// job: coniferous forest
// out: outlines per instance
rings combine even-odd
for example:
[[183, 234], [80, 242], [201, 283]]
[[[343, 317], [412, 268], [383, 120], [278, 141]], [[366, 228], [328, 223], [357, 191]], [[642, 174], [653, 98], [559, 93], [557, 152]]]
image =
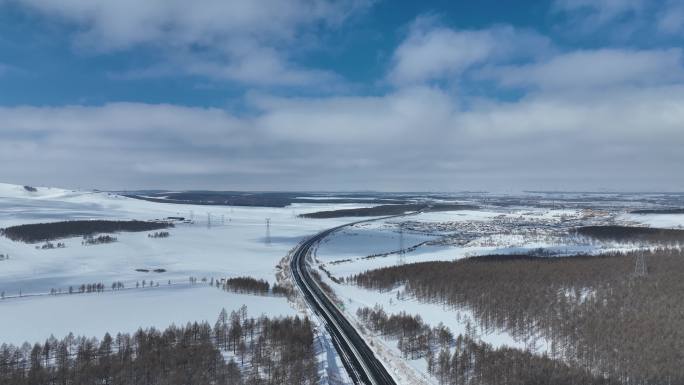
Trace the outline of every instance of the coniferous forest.
[[297, 317], [277, 318], [248, 318], [246, 308], [229, 313], [223, 310], [213, 328], [207, 323], [194, 323], [181, 327], [172, 326], [164, 330], [149, 329], [130, 334], [106, 335], [101, 339], [68, 336], [60, 340], [52, 338], [41, 344], [16, 346], [3, 344], [0, 348], [0, 385], [84, 385], [99, 384], [122, 385], [189, 385], [222, 384], [229, 385], [292, 384], [313, 385], [319, 382], [312, 326], [309, 320]]
[[366, 327], [386, 338], [396, 340], [398, 348], [406, 359], [424, 358], [427, 363], [427, 371], [437, 379], [440, 384], [487, 385], [499, 384], [518, 385], [550, 384], [557, 385], [618, 385], [616, 381], [544, 356], [537, 355], [517, 349], [504, 347], [495, 348], [467, 334], [454, 336], [448, 328], [441, 324], [432, 328], [423, 322], [420, 316], [403, 313], [389, 315], [380, 307], [358, 309], [357, 315]]
[[[386, 290], [405, 284], [405, 293], [421, 300], [445, 304], [455, 309], [470, 309], [484, 330], [504, 330], [523, 341], [545, 340], [550, 347], [548, 357], [628, 385], [679, 384], [684, 383], [684, 282], [684, 253], [678, 250], [662, 249], [648, 252], [615, 253], [611, 255], [562, 257], [539, 257], [509, 255], [476, 257], [450, 262], [430, 262], [393, 266], [367, 272], [348, 279], [364, 287]], [[642, 254], [646, 265], [646, 274], [635, 274], [635, 262]]]
[[100, 233], [111, 233], [123, 231], [128, 231], [132, 232], [158, 230], [173, 227], [173, 223], [161, 222], [154, 222], [134, 220], [126, 221], [96, 220], [72, 220], [68, 221], [27, 224], [12, 226], [0, 230], [1, 234], [14, 241], [19, 241], [27, 243], [32, 243], [48, 241], [63, 238], [79, 236], [88, 236]]

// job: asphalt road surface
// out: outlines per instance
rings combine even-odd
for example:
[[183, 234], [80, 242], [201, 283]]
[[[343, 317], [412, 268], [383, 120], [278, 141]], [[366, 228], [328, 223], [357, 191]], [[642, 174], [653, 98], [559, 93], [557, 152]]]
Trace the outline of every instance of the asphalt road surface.
[[331, 336], [336, 349], [342, 360], [347, 371], [352, 379], [356, 384], [395, 385], [396, 383], [384, 366], [376, 357], [365, 341], [328, 296], [324, 292], [310, 273], [307, 266], [306, 260], [315, 245], [327, 236], [343, 227], [366, 221], [361, 221], [326, 230], [317, 234], [301, 243], [294, 251], [290, 266], [294, 281], [300, 289], [310, 307], [320, 316]]

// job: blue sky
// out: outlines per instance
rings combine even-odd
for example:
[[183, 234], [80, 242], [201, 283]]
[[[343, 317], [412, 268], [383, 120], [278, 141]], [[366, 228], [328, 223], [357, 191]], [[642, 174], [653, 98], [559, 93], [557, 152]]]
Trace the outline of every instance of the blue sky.
[[[3, 105], [36, 104], [40, 105], [99, 104], [115, 101], [134, 101], [156, 103], [178, 103], [202, 106], [222, 106], [242, 97], [252, 88], [253, 84], [230, 81], [217, 82], [210, 78], [184, 73], [180, 71], [162, 76], [134, 76], [130, 74], [157, 66], [167, 59], [167, 52], [153, 43], [103, 51], [82, 49], [74, 41], [85, 26], [80, 23], [75, 23], [67, 18], [38, 12], [34, 7], [22, 6], [22, 2], [8, 1], [0, 15], [1, 40], [0, 48], [2, 64], [18, 70], [0, 80], [4, 91], [0, 96]], [[476, 3], [443, 1], [427, 2], [395, 2], [359, 3], [360, 10], [341, 26], [333, 28], [309, 26], [311, 30], [301, 31], [302, 47], [295, 43], [286, 48], [293, 62], [304, 68], [315, 68], [333, 72], [349, 83], [356, 93], [372, 94], [384, 91], [382, 84], [377, 84], [391, 65], [392, 52], [405, 36], [407, 28], [419, 17], [432, 17], [447, 26], [472, 29], [485, 28], [497, 24], [512, 24], [522, 28], [548, 29], [554, 18], [549, 12], [550, 3], [531, 2], [528, 7], [520, 7], [516, 1], [504, 2], [488, 0]], [[330, 92], [307, 87], [281, 87], [278, 94], [293, 95], [306, 95]], [[318, 36], [305, 36], [313, 32]]]
[[675, 177], [684, 162], [684, 69], [682, 61], [684, 2], [665, 0], [435, 1], [306, 0], [252, 1], [199, 0], [191, 3], [177, 0], [121, 1], [65, 0], [0, 0], [0, 161], [13, 167], [0, 168], [0, 179], [8, 182], [111, 189], [158, 188], [269, 190], [455, 190], [478, 189], [504, 191], [531, 189], [665, 191], [684, 191], [684, 181]]

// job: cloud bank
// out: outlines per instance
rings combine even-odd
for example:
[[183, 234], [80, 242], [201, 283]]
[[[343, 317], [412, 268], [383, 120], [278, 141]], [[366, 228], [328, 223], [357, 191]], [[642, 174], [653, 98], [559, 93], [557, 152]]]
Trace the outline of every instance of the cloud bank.
[[[174, 188], [340, 190], [361, 189], [396, 190], [446, 190], [485, 189], [501, 191], [533, 189], [684, 191], [684, 180], [676, 178], [684, 160], [684, 71], [681, 48], [672, 46], [644, 47], [617, 45], [569, 48], [534, 30], [502, 24], [460, 30], [428, 15], [413, 20], [389, 55], [376, 92], [305, 96], [274, 91], [274, 87], [328, 87], [333, 83], [346, 83], [342, 76], [327, 68], [310, 68], [293, 64], [292, 47], [310, 41], [310, 34], [325, 28], [337, 28], [370, 5], [355, 1], [290, 0], [256, 8], [252, 2], [200, 1], [191, 11], [181, 1], [113, 2], [22, 0], [22, 4], [42, 14], [80, 27], [74, 33], [74, 45], [95, 55], [142, 45], [157, 47], [172, 59], [166, 67], [148, 70], [182, 71], [211, 79], [226, 79], [251, 85], [238, 108], [213, 108], [167, 104], [113, 102], [97, 105], [0, 107], [0, 160], [4, 165], [1, 178], [18, 183], [107, 188]], [[607, 0], [595, 2], [559, 0], [551, 12], [589, 12], [592, 22], [604, 28], [627, 14], [634, 16], [642, 12], [643, 2]], [[654, 23], [668, 33], [682, 27], [675, 14]], [[663, 7], [677, 7], [676, 3], [664, 3]]]

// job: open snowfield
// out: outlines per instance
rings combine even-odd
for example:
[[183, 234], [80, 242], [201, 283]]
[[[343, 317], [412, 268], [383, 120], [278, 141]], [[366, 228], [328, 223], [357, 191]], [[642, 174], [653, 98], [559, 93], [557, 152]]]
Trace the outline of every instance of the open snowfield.
[[[298, 213], [358, 205], [295, 205], [285, 208], [265, 208], [179, 205], [147, 202], [104, 193], [74, 193], [66, 191], [39, 195], [0, 187], [0, 227], [22, 224], [74, 219], [133, 219], [146, 220], [176, 216], [195, 217], [195, 224], [178, 224], [170, 230], [171, 237], [163, 239], [150, 239], [147, 232], [123, 232], [116, 235], [118, 242], [100, 245], [82, 246], [80, 236], [63, 240], [67, 247], [63, 249], [37, 250], [34, 244], [27, 244], [0, 237], [0, 254], [10, 254], [10, 260], [0, 261], [0, 290], [12, 295], [21, 290], [25, 293], [46, 292], [53, 288], [65, 289], [72, 285], [101, 281], [107, 286], [114, 281], [122, 281], [129, 284], [145, 279], [179, 282], [186, 282], [189, 276], [206, 277], [249, 275], [273, 282], [276, 263], [301, 239], [322, 229], [344, 223], [345, 219], [314, 220], [297, 218]], [[139, 273], [135, 269], [166, 269], [165, 273]], [[266, 239], [265, 218], [271, 218], [270, 241]], [[211, 225], [208, 224], [207, 213], [211, 213]]]
[[195, 286], [185, 284], [170, 286], [99, 293], [15, 298], [3, 300], [0, 304], [2, 315], [0, 319], [0, 342], [19, 345], [26, 341], [40, 342], [53, 335], [59, 339], [71, 332], [81, 335], [101, 338], [105, 333], [134, 332], [139, 328], [154, 327], [162, 330], [172, 324], [183, 325], [188, 322], [206, 321], [213, 325], [223, 307], [228, 311], [239, 309], [245, 303], [248, 307], [248, 313], [255, 317], [265, 314], [272, 316], [288, 316], [296, 313], [283, 298], [254, 296], [231, 293], [206, 285], [199, 284]]
[[[547, 237], [544, 233], [534, 235], [510, 233], [516, 230], [518, 223], [526, 223], [536, 227], [541, 223], [545, 226], [557, 226], [569, 217], [579, 221], [583, 213], [577, 210], [560, 209], [556, 210], [526, 208], [511, 210], [472, 210], [437, 212], [429, 212], [360, 224], [337, 231], [322, 242], [316, 251], [316, 256], [334, 276], [343, 277], [382, 267], [399, 263], [412, 263], [432, 261], [449, 261], [467, 257], [488, 254], [502, 254], [525, 253], [541, 248], [560, 255], [570, 255], [580, 253], [592, 253], [614, 249], [616, 245], [580, 244], [566, 244], [562, 238]], [[451, 237], [462, 235], [464, 226], [467, 231], [476, 235], [461, 246], [448, 242]], [[405, 229], [401, 235], [398, 227], [404, 222], [410, 225], [404, 224]], [[403, 243], [405, 251], [402, 257], [398, 253]]]
[[[40, 187], [36, 193], [27, 191], [21, 186], [0, 184], [0, 228], [21, 224], [79, 219], [148, 220], [175, 216], [194, 217], [194, 224], [178, 224], [170, 230], [171, 237], [163, 239], [147, 238], [148, 232], [123, 232], [114, 235], [119, 241], [109, 244], [82, 246], [80, 237], [59, 240], [67, 245], [64, 249], [37, 250], [34, 244], [27, 244], [0, 237], [0, 254], [10, 255], [10, 259], [0, 260], [0, 290], [8, 297], [49, 292], [52, 288], [65, 292], [82, 284], [102, 282], [107, 288], [115, 281], [122, 281], [128, 289], [142, 280], [160, 282], [160, 287], [147, 290], [128, 290], [112, 293], [47, 296], [30, 296], [18, 299], [10, 298], [0, 301], [0, 343], [42, 340], [51, 333], [59, 338], [70, 331], [77, 335], [100, 336], [105, 332], [133, 331], [139, 327], [164, 327], [172, 322], [181, 323], [204, 320], [213, 321], [223, 306], [229, 311], [245, 304], [258, 315], [262, 311], [270, 315], [284, 314], [289, 307], [285, 298], [268, 298], [227, 293], [216, 289], [184, 288], [190, 276], [211, 278], [248, 275], [274, 282], [275, 266], [301, 239], [323, 229], [345, 223], [347, 219], [304, 219], [295, 217], [302, 212], [359, 207], [351, 204], [297, 204], [282, 208], [209, 206], [155, 203], [102, 192], [85, 192]], [[140, 273], [136, 269], [166, 269], [163, 273]], [[270, 237], [267, 238], [265, 218], [270, 218]], [[93, 317], [104, 320], [108, 322], [94, 322]], [[207, 213], [211, 213], [210, 224]]]
[[626, 214], [620, 217], [626, 221], [638, 223], [651, 227], [664, 228], [680, 228], [684, 227], [684, 214]]
[[[189, 277], [206, 278], [249, 276], [275, 283], [276, 264], [301, 240], [319, 231], [354, 221], [359, 218], [307, 219], [296, 217], [300, 213], [363, 207], [359, 204], [336, 204], [316, 203], [294, 204], [284, 208], [211, 206], [148, 202], [110, 193], [41, 188], [32, 193], [21, 186], [0, 184], [0, 228], [21, 224], [82, 219], [151, 220], [177, 216], [193, 219], [193, 223], [176, 223], [168, 238], [150, 239], [147, 232], [120, 232], [115, 243], [84, 246], [80, 237], [61, 239], [66, 248], [41, 250], [37, 246], [0, 237], [0, 254], [10, 256], [0, 260], [0, 290], [7, 297], [0, 301], [0, 343], [41, 342], [51, 335], [60, 338], [72, 331], [76, 335], [100, 337], [105, 333], [133, 332], [137, 329], [198, 321], [214, 322], [221, 309], [234, 310], [246, 304], [251, 315], [291, 315], [297, 312], [285, 298], [252, 296], [225, 292], [203, 283], [189, 285]], [[630, 247], [629, 245], [567, 243], [560, 232], [581, 224], [636, 223], [656, 227], [676, 228], [684, 225], [684, 215], [660, 215], [606, 214], [582, 210], [517, 207], [509, 208], [422, 213], [358, 224], [335, 232], [316, 248], [316, 258], [333, 276], [342, 278], [365, 271], [395, 264], [455, 259], [484, 254], [525, 253], [539, 247], [559, 255], [598, 252]], [[504, 331], [482, 330], [468, 309], [453, 309], [404, 297], [401, 287], [383, 293], [334, 282], [322, 275], [344, 303], [345, 310], [353, 320], [358, 308], [380, 305], [389, 313], [405, 312], [420, 315], [431, 327], [443, 323], [456, 334], [468, 332], [495, 346], [510, 346], [542, 352], [548, 349], [544, 341], [519, 341]], [[405, 379], [434, 382], [427, 377], [424, 360], [402, 361], [395, 341], [384, 341], [378, 336], [369, 336]], [[47, 295], [52, 288], [63, 293], [82, 284], [103, 283], [107, 289], [117, 280], [125, 284], [126, 290], [105, 293]], [[321, 354], [326, 358], [331, 375], [339, 376], [338, 360], [324, 334]], [[135, 288], [142, 280], [159, 282], [159, 287]], [[164, 269], [161, 273], [136, 271], [136, 269]], [[402, 247], [407, 249], [403, 255], [397, 252]]]

